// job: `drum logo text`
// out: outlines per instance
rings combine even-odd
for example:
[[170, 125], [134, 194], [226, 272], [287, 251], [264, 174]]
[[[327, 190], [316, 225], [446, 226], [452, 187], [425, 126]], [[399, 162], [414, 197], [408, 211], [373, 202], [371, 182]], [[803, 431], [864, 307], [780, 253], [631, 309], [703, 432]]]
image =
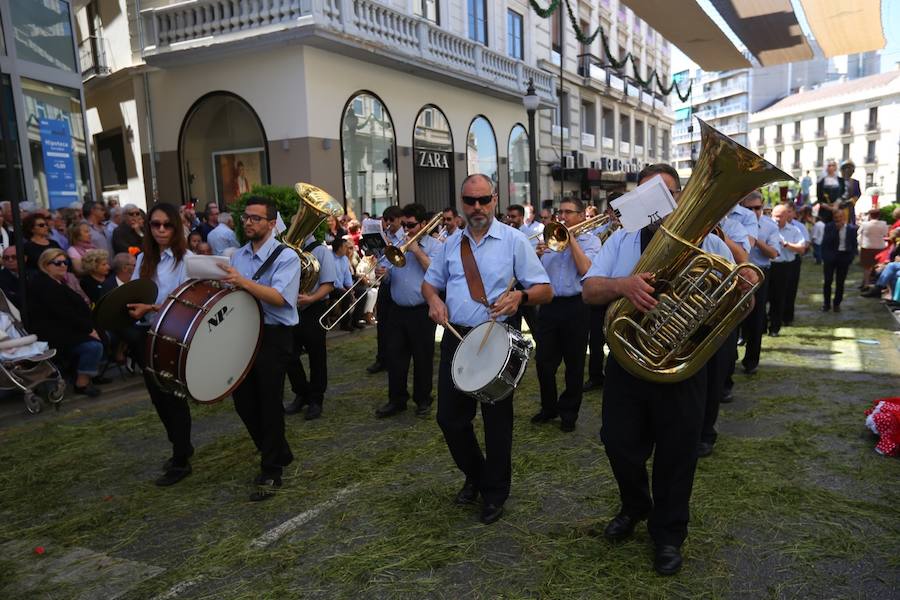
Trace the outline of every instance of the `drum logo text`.
[[226, 305], [217, 311], [212, 317], [207, 320], [208, 331], [212, 332], [214, 328], [223, 323], [225, 319], [234, 309], [233, 307], [229, 307]]

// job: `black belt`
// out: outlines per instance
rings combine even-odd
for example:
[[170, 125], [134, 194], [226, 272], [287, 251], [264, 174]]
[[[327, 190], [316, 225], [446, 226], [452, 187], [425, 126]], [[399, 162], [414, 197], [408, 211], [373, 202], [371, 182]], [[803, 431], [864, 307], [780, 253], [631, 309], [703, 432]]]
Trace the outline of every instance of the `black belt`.
[[420, 305], [408, 306], [400, 305], [395, 303], [396, 308], [406, 310], [416, 310], [420, 309], [427, 308], [427, 304], [426, 303], [418, 304]]
[[552, 300], [553, 301], [565, 301], [582, 300], [582, 296], [579, 294], [580, 295], [564, 296], [554, 296]]
[[274, 330], [283, 329], [288, 329], [294, 326], [292, 326], [281, 324], [264, 324], [264, 329]]

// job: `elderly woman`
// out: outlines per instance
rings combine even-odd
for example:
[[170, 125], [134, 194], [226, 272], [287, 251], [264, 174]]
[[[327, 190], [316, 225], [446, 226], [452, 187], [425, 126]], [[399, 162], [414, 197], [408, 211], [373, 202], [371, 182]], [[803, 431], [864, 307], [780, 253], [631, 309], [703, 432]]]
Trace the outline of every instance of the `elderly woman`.
[[91, 238], [91, 232], [90, 227], [86, 222], [82, 222], [71, 225], [68, 232], [68, 236], [70, 244], [68, 251], [68, 256], [71, 260], [73, 269], [76, 275], [80, 277], [84, 275], [84, 270], [82, 264], [83, 258], [87, 252], [96, 248]]
[[24, 244], [24, 260], [27, 272], [32, 273], [38, 270], [38, 261], [43, 252], [52, 248], [59, 248], [58, 244], [50, 238], [49, 226], [50, 226], [49, 220], [39, 213], [33, 213], [24, 218], [22, 225], [24, 236], [26, 240]]
[[45, 251], [38, 260], [38, 271], [29, 283], [28, 308], [31, 328], [36, 335], [57, 350], [58, 356], [74, 361], [77, 372], [74, 388], [75, 393], [95, 397], [101, 393], [92, 383], [92, 378], [96, 376], [103, 351], [103, 346], [98, 333], [93, 326], [90, 310], [81, 297], [66, 285], [67, 261], [65, 253], [61, 249], [52, 248]]
[[115, 278], [109, 276], [111, 270], [107, 251], [99, 249], [88, 250], [81, 261], [85, 274], [80, 280], [80, 286], [89, 299], [92, 305], [97, 303], [99, 298], [116, 287]]

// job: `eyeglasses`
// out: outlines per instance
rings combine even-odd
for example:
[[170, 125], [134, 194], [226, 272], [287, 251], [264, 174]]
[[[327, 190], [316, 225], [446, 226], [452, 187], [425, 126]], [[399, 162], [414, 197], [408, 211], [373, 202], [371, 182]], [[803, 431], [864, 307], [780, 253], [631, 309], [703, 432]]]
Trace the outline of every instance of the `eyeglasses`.
[[754, 206], [748, 206], [744, 208], [747, 208], [754, 211], [762, 210], [762, 205], [758, 205]]
[[452, 216], [451, 216], [449, 217], [443, 217], [443, 222], [451, 222], [456, 218]]
[[582, 213], [583, 211], [567, 209], [561, 209], [557, 212], [561, 215], [573, 215]]
[[37, 222], [35, 223], [34, 223], [33, 227], [38, 228], [44, 228], [48, 226], [46, 222]]
[[419, 223], [417, 222], [405, 222], [400, 224], [405, 228], [407, 229], [411, 229], [419, 225]]
[[151, 229], [157, 229], [174, 230], [174, 223], [167, 221], [168, 222], [156, 221], [155, 220], [150, 222]]
[[64, 260], [53, 260], [55, 261], [51, 261], [47, 264], [53, 265], [59, 267], [66, 266], [67, 264], [68, 263]]
[[473, 206], [477, 203], [482, 206], [486, 206], [491, 203], [493, 199], [493, 195], [487, 195], [485, 196], [462, 196], [463, 203], [469, 206]]
[[271, 220], [266, 217], [258, 215], [246, 214], [246, 213], [241, 215], [242, 222], [247, 223], [249, 222], [254, 224], [258, 224], [264, 221], [268, 221]]

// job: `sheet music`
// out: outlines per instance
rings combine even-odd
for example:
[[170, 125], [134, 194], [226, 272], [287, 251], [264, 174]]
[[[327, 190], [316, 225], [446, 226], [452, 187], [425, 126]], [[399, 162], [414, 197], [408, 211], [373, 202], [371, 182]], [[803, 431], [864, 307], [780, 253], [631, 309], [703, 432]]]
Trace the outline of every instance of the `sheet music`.
[[230, 259], [223, 256], [217, 256], [199, 255], [187, 254], [184, 259], [186, 267], [186, 273], [188, 278], [215, 280], [220, 280], [224, 278], [226, 274], [219, 266], [220, 264], [229, 265]]
[[628, 232], [635, 232], [653, 223], [661, 220], [676, 209], [675, 201], [660, 175], [656, 176], [633, 190], [612, 201], [611, 205], [623, 228]]

